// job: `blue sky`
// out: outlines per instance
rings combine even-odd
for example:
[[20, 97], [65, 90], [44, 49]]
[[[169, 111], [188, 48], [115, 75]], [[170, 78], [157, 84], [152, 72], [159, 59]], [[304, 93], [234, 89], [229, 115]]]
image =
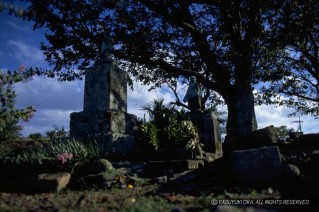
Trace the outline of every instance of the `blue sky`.
[[[17, 107], [22, 108], [31, 105], [35, 107], [37, 111], [29, 121], [20, 123], [24, 126], [24, 135], [37, 132], [44, 133], [49, 130], [52, 130], [54, 125], [61, 128], [69, 129], [69, 117], [71, 112], [81, 111], [83, 106], [84, 81], [58, 82], [57, 79], [51, 79], [43, 77], [34, 77], [32, 81], [25, 83], [19, 83], [14, 86], [17, 94]], [[33, 67], [38, 66], [44, 69], [49, 67], [45, 60], [43, 53], [40, 49], [40, 43], [45, 41], [44, 34], [44, 30], [33, 31], [31, 22], [24, 21], [13, 16], [9, 16], [6, 11], [1, 11], [0, 16], [0, 70], [4, 71], [9, 69], [14, 71], [21, 63], [28, 67]], [[143, 118], [144, 112], [141, 107], [157, 98], [164, 98], [166, 103], [174, 101], [173, 95], [166, 87], [149, 92], [148, 87], [136, 82], [133, 91], [128, 88], [128, 112]], [[282, 107], [266, 106], [264, 105], [256, 107], [256, 114], [259, 128], [265, 127], [271, 125], [278, 126], [285, 125], [297, 129], [297, 123], [291, 123], [299, 118], [296, 117], [287, 118], [287, 116], [293, 110]], [[318, 121], [310, 116], [301, 116], [303, 131], [306, 133], [319, 132], [319, 128]], [[184, 90], [181, 94], [183, 97]]]

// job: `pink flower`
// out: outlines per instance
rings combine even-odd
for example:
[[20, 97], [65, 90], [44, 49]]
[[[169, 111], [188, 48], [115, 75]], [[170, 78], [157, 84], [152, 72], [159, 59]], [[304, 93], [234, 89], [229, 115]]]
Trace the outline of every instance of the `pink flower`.
[[60, 160], [62, 164], [66, 163], [67, 161], [72, 159], [73, 158], [73, 154], [71, 153], [61, 153], [63, 154], [59, 154], [57, 155], [57, 159], [59, 162]]
[[16, 69], [21, 72], [25, 71], [26, 68], [24, 64], [20, 64], [18, 68]]

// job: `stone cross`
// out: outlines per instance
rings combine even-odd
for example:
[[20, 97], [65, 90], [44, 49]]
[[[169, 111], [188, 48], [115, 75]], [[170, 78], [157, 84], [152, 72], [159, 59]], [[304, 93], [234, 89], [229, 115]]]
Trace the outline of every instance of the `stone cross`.
[[83, 110], [86, 111], [94, 111], [102, 109], [112, 110], [124, 112], [127, 112], [127, 73], [119, 68], [113, 60], [112, 62], [112, 57], [111, 52], [112, 48], [111, 44], [110, 39], [106, 39], [102, 44], [101, 55], [100, 61], [94, 65], [94, 67], [86, 70], [85, 75], [84, 107]]

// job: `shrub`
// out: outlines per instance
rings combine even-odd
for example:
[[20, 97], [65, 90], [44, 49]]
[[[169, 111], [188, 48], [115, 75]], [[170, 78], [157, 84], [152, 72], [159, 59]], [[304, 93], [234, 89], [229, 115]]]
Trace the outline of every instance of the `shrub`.
[[185, 147], [188, 149], [194, 149], [197, 142], [198, 143], [199, 141], [198, 134], [196, 129], [192, 122], [188, 120], [177, 122], [177, 120], [171, 120], [169, 124], [165, 129], [166, 133], [167, 131], [168, 139], [169, 143], [171, 143], [176, 146], [181, 147]]
[[42, 139], [42, 137], [41, 133], [31, 133], [31, 135], [30, 133], [28, 137], [32, 139], [33, 140], [38, 140]]
[[46, 136], [52, 141], [63, 139], [70, 138], [70, 133], [64, 129], [64, 128], [63, 126], [60, 130], [56, 125], [54, 125], [54, 129], [50, 131], [48, 131], [46, 132]]
[[145, 139], [156, 148], [160, 147], [159, 146], [158, 134], [159, 130], [160, 129], [157, 129], [154, 123], [155, 122], [149, 121], [151, 122], [145, 122], [141, 124], [140, 129], [142, 133], [143, 137], [143, 139]]
[[[140, 127], [142, 136], [150, 143], [156, 148], [161, 147], [167, 148], [174, 147], [183, 147], [192, 148], [198, 140], [198, 135], [196, 129], [193, 125], [191, 121], [187, 119], [186, 113], [184, 110], [178, 111], [175, 107], [168, 105], [163, 105], [163, 99], [158, 100], [154, 100], [151, 104], [149, 104], [142, 108], [146, 110], [150, 118], [150, 121], [146, 122], [145, 118]], [[193, 143], [194, 145], [189, 144]]]

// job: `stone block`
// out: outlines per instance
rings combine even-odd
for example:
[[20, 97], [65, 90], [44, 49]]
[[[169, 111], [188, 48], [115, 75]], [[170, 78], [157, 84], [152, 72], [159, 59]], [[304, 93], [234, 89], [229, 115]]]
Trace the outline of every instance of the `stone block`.
[[116, 133], [127, 134], [134, 135], [137, 129], [137, 119], [135, 115], [130, 114], [116, 111], [104, 110], [97, 110], [95, 111], [89, 111], [77, 112], [71, 113], [70, 118], [70, 133], [72, 137], [79, 138], [89, 138], [99, 133], [107, 133], [105, 132]]
[[225, 144], [229, 150], [238, 150], [249, 149], [258, 148], [264, 146], [268, 146], [272, 145], [277, 142], [278, 136], [277, 138], [277, 133], [273, 125], [266, 127], [252, 132], [245, 136], [240, 136], [233, 139]]
[[201, 112], [197, 111], [198, 112], [191, 112], [190, 115], [191, 120], [196, 128], [198, 132], [200, 139], [200, 143], [204, 144], [203, 149], [206, 152], [215, 153], [221, 155], [222, 155], [222, 145], [221, 140], [220, 125], [216, 118], [215, 117], [212, 111]]
[[123, 112], [127, 112], [127, 73], [122, 70], [117, 66], [115, 62], [108, 62], [100, 64], [100, 63], [95, 64], [93, 68], [87, 69], [85, 75], [85, 85], [84, 100], [84, 104], [83, 111], [92, 111], [106, 108], [116, 110]]
[[278, 146], [273, 146], [271, 147], [264, 147], [256, 149], [243, 150], [233, 151], [231, 154], [232, 173], [235, 178], [242, 183], [255, 183], [271, 181], [276, 180], [280, 177], [282, 165], [281, 157]]
[[113, 160], [120, 160], [128, 156], [131, 151], [133, 150], [135, 142], [135, 138], [136, 137], [125, 134], [115, 133], [98, 133], [100, 134], [96, 134], [91, 138], [93, 139], [99, 144], [101, 145], [107, 157]]

